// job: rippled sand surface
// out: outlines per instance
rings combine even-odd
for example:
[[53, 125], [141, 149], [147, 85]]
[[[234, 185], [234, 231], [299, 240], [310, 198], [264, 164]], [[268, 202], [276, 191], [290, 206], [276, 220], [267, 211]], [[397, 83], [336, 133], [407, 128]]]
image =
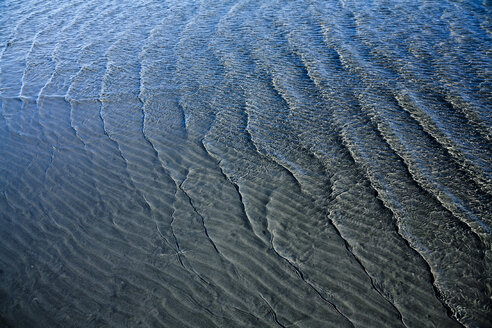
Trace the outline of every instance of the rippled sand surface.
[[0, 327], [492, 327], [492, 46], [490, 1], [372, 1], [338, 0], [261, 1], [245, 0], [91, 1], [6, 0], [0, 2]]

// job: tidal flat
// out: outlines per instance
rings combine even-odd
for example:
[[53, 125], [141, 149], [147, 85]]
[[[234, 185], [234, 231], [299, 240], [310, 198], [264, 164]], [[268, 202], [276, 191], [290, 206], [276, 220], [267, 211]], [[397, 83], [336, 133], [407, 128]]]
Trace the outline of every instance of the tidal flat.
[[492, 18], [490, 1], [234, 0], [70, 0], [0, 0], [0, 328], [165, 327], [173, 328], [348, 327], [492, 327]]

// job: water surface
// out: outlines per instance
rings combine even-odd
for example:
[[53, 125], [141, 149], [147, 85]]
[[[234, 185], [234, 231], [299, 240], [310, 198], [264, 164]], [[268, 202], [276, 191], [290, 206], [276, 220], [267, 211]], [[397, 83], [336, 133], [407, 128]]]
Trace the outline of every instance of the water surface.
[[4, 0], [0, 4], [0, 326], [17, 327], [492, 327], [492, 178], [491, 7], [489, 1], [338, 1], [334, 0], [264, 1], [216, 1]]

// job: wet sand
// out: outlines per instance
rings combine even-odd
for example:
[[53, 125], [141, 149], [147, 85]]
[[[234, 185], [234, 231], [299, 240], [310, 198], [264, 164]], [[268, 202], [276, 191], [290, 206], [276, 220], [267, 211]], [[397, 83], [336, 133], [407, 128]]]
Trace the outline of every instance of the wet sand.
[[34, 0], [0, 2], [0, 308], [0, 326], [21, 327], [491, 327], [492, 224], [491, 59], [490, 9], [485, 2], [419, 1], [408, 3], [349, 1], [74, 1], [58, 2]]

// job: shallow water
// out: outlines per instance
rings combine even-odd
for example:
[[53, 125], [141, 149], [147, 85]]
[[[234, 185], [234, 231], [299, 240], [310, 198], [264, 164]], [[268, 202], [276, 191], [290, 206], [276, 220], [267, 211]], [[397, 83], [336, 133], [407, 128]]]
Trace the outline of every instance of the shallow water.
[[492, 177], [491, 8], [489, 1], [249, 1], [116, 1], [104, 0], [82, 1], [0, 1], [0, 326], [13, 327], [398, 327], [492, 327]]

